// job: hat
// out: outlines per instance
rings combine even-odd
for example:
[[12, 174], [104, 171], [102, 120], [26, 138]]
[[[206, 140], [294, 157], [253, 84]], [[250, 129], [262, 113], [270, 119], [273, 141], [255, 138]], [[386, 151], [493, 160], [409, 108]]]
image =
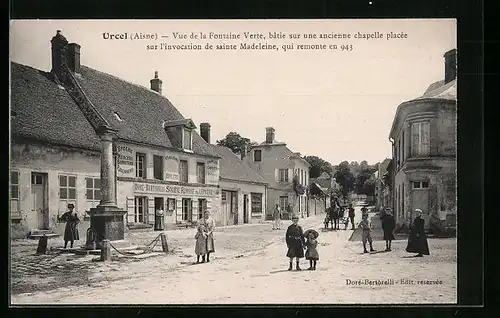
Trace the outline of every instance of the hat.
[[306, 237], [307, 238], [311, 232], [313, 234], [315, 239], [318, 238], [319, 234], [316, 230], [312, 229], [308, 229], [310, 230], [306, 230], [304, 233], [304, 237]]
[[74, 208], [75, 207], [74, 204], [71, 203], [67, 205], [68, 210], [70, 208]]
[[423, 213], [421, 209], [415, 209], [416, 214], [417, 213], [421, 213], [422, 214]]
[[297, 215], [293, 215], [291, 219], [293, 220], [294, 219], [299, 219], [299, 216]]

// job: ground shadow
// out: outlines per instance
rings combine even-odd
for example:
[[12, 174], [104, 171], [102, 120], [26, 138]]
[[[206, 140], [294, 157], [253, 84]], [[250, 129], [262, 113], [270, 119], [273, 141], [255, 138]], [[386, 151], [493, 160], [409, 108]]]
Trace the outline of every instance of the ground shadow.
[[286, 269], [284, 269], [282, 270], [270, 271], [270, 274], [272, 274], [284, 272], [292, 272], [295, 270], [290, 271]]

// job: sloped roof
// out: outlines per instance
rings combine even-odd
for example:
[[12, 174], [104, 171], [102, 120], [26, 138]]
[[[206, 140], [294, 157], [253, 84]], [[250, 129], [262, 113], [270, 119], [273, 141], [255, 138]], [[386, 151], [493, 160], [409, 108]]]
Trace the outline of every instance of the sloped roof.
[[96, 150], [100, 150], [100, 140], [96, 133], [79, 108], [65, 90], [54, 82], [52, 74], [35, 69], [31, 67], [11, 62], [11, 110], [15, 116], [11, 117], [11, 135], [35, 139], [57, 144]]
[[424, 93], [423, 95], [415, 100], [424, 99], [439, 99], [456, 100], [457, 96], [456, 85], [456, 79], [455, 79], [445, 84], [443, 80], [432, 83]]
[[268, 184], [263, 177], [262, 177], [245, 163], [227, 147], [215, 145], [210, 145], [213, 149], [221, 158], [219, 161], [219, 172], [220, 178], [246, 182], [255, 183]]
[[331, 179], [330, 179], [321, 178], [321, 176], [317, 178], [310, 178], [310, 180], [309, 180], [311, 184], [314, 183], [321, 187], [321, 188], [328, 189], [331, 187]]
[[379, 165], [379, 169], [380, 175], [379, 175], [380, 177], [384, 175], [387, 170], [388, 167], [392, 159], [388, 158], [385, 158]]
[[329, 179], [327, 180], [331, 179], [331, 177], [327, 172], [323, 172], [318, 178], [323, 179]]
[[[85, 66], [81, 66], [81, 76], [75, 76], [78, 82], [94, 105], [104, 118], [118, 130], [117, 136], [122, 139], [163, 147], [171, 148], [172, 144], [164, 130], [164, 122], [177, 121], [184, 123], [185, 118], [170, 102], [167, 98], [156, 92], [141, 86], [130, 83], [108, 74], [97, 71]], [[219, 157], [213, 149], [197, 132], [193, 130], [193, 152], [198, 154]], [[122, 121], [117, 120], [115, 112], [121, 117]]]

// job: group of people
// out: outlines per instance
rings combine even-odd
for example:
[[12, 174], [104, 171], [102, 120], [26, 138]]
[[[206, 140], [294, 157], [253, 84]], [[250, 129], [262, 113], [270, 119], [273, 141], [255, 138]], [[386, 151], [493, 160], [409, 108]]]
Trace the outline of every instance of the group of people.
[[[316, 265], [319, 258], [319, 254], [317, 248], [318, 243], [317, 240], [319, 233], [311, 228], [304, 233], [302, 227], [298, 225], [299, 217], [295, 215], [292, 218], [292, 224], [287, 229], [285, 238], [288, 249], [286, 256], [288, 257], [290, 261], [288, 270], [291, 271], [293, 268], [293, 260], [296, 259], [296, 270], [301, 270], [300, 263], [300, 259], [305, 257], [310, 263], [308, 270], [316, 270]], [[304, 249], [306, 250], [304, 254]]]
[[349, 214], [345, 218], [345, 208], [340, 206], [336, 200], [333, 205], [327, 209], [327, 213], [326, 214], [324, 223], [326, 229], [331, 221], [332, 229], [336, 230], [340, 230], [340, 221], [343, 220], [344, 226], [344, 230], [347, 230], [350, 222], [353, 231], [355, 228], [354, 217], [355, 219], [355, 210], [350, 203], [347, 209]]
[[[412, 224], [407, 246], [406, 251], [410, 253], [416, 253], [415, 257], [421, 257], [424, 255], [430, 255], [429, 251], [427, 239], [424, 227], [424, 221], [422, 218], [422, 209], [415, 209], [415, 218]], [[395, 238], [394, 233], [396, 226], [395, 220], [391, 208], [386, 208], [384, 212], [380, 217], [382, 225], [383, 234], [383, 238], [386, 244], [386, 252], [391, 251], [392, 242]], [[371, 223], [368, 218], [368, 214], [366, 208], [362, 208], [362, 220], [359, 224], [359, 227], [362, 228], [362, 234], [363, 252], [368, 253], [366, 246], [368, 242], [370, 247], [370, 252], [374, 252], [373, 244], [373, 240], [371, 236]]]

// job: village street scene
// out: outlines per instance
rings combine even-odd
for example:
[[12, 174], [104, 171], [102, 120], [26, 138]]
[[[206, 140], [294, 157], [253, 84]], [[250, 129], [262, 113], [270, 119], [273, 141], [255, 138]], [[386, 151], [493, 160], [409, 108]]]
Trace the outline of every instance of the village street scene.
[[[110, 43], [110, 35], [125, 29], [123, 22], [75, 21], [11, 21], [10, 186], [10, 305], [129, 304], [455, 304], [457, 300], [456, 110], [457, 106], [456, 78], [457, 60], [455, 21], [445, 19], [432, 21], [365, 21], [354, 29], [343, 21], [319, 23], [314, 27], [299, 24], [216, 22], [202, 26], [226, 39], [250, 27], [256, 33], [273, 28], [283, 33], [307, 29], [309, 33], [335, 28], [345, 33], [368, 34], [374, 28], [388, 30], [387, 47], [364, 42], [348, 55], [314, 52], [301, 53], [147, 52], [132, 41]], [[173, 21], [134, 21], [137, 30], [182, 29], [189, 33], [202, 27], [194, 22], [175, 25]], [[395, 26], [410, 38], [408, 42], [388, 40]], [[297, 60], [293, 74], [286, 65]]]

